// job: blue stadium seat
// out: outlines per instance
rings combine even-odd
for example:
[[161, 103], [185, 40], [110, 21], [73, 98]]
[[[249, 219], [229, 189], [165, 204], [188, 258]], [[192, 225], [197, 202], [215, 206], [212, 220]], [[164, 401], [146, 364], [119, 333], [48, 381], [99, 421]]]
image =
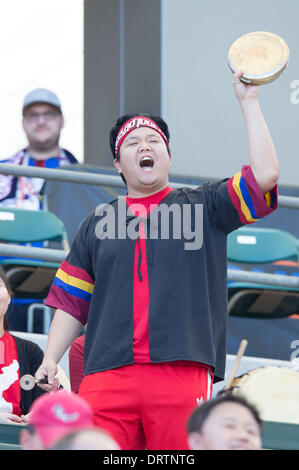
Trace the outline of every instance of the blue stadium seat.
[[[50, 243], [54, 243], [63, 250], [69, 250], [69, 245], [67, 235], [63, 222], [54, 214], [50, 212], [42, 210], [38, 211], [25, 210], [14, 208], [4, 208], [0, 207], [0, 243], [18, 244], [43, 247], [48, 247]], [[49, 308], [43, 305], [43, 301], [46, 297], [48, 293], [56, 272], [60, 263], [46, 262], [41, 260], [29, 259], [24, 252], [24, 257], [0, 257], [0, 264], [6, 273], [13, 291], [15, 303], [29, 304], [33, 302], [37, 303], [38, 310], [42, 310], [44, 314], [44, 333], [47, 333], [49, 326]], [[32, 309], [27, 323], [30, 327], [26, 331], [32, 331]]]
[[[227, 247], [228, 269], [241, 270], [253, 272], [295, 276], [299, 276], [298, 240], [288, 232], [277, 229], [249, 227], [245, 226], [229, 234]], [[287, 317], [299, 314], [299, 288], [264, 285], [256, 283], [228, 281], [228, 309], [230, 315], [267, 318], [272, 317]]]

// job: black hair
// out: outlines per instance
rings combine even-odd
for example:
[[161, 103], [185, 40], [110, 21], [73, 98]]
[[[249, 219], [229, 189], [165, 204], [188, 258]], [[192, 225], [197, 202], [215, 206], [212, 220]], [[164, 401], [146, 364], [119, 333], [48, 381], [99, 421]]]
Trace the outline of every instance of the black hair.
[[[4, 269], [1, 266], [0, 268], [0, 279], [2, 279], [7, 290], [12, 299], [13, 296], [13, 293], [8, 279]], [[9, 325], [7, 316], [7, 312], [4, 317], [4, 329], [5, 331], [9, 331]]]
[[213, 409], [220, 405], [224, 403], [230, 402], [234, 403], [239, 404], [247, 408], [251, 413], [260, 428], [260, 432], [262, 432], [262, 420], [257, 409], [253, 404], [249, 403], [245, 397], [238, 395], [234, 395], [231, 393], [226, 393], [228, 394], [221, 395], [204, 403], [195, 409], [191, 414], [188, 420], [187, 425], [187, 430], [188, 434], [193, 433], [191, 432], [199, 433], [201, 432], [203, 425]]
[[[110, 131], [110, 137], [109, 135], [110, 144], [110, 148], [114, 159], [116, 158], [117, 161], [119, 161], [119, 152], [115, 156], [115, 143], [118, 133], [120, 129], [128, 120], [137, 116], [142, 116], [147, 117], [156, 123], [162, 131], [166, 137], [169, 143], [170, 135], [167, 123], [166, 123], [162, 117], [141, 113], [137, 113], [135, 114], [127, 114], [122, 116], [118, 118], [114, 126]], [[125, 184], [126, 184], [126, 181], [122, 174], [120, 174]], [[167, 147], [168, 152], [170, 155], [170, 150], [168, 146]]]

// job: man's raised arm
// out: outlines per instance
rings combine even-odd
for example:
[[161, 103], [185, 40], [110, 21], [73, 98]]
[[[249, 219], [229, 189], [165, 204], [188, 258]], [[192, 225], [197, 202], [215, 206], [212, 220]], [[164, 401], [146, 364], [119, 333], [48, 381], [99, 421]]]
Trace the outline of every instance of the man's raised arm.
[[279, 165], [274, 145], [268, 128], [260, 108], [258, 100], [258, 92], [260, 87], [244, 84], [239, 80], [242, 75], [242, 71], [233, 75], [233, 82], [235, 94], [240, 104], [245, 120], [248, 137], [248, 143], [250, 166], [257, 182], [261, 190], [264, 194], [271, 190], [277, 184], [280, 174]]

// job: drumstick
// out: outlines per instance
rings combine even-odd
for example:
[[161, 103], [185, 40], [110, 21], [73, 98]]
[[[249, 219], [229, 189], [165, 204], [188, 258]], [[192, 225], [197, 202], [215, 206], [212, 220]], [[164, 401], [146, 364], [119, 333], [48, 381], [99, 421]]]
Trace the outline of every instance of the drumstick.
[[237, 354], [232, 368], [227, 382], [223, 390], [227, 390], [231, 388], [236, 373], [243, 355], [246, 349], [248, 342], [246, 339], [243, 339], [240, 344], [239, 349]]

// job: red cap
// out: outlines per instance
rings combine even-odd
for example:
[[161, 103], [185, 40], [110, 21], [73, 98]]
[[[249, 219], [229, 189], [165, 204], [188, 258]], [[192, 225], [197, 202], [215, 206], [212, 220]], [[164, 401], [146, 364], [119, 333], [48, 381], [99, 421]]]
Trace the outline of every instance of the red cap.
[[73, 392], [65, 390], [58, 390], [43, 395], [34, 401], [31, 407], [28, 424], [34, 426], [35, 429], [45, 447], [49, 448], [59, 439], [66, 434], [77, 429], [89, 428], [93, 427], [93, 413], [91, 408], [85, 400]]

